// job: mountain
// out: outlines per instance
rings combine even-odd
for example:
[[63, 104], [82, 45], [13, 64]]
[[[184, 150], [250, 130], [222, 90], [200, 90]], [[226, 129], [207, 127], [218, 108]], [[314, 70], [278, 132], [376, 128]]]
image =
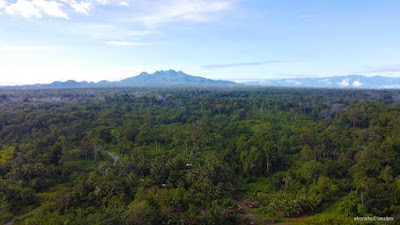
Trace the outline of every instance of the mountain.
[[117, 83], [120, 86], [141, 86], [152, 85], [165, 86], [174, 85], [203, 86], [210, 86], [219, 85], [223, 86], [236, 85], [236, 83], [231, 81], [213, 80], [197, 76], [188, 75], [181, 71], [169, 70], [165, 71], [161, 70], [154, 73], [150, 74], [143, 72], [137, 76], [129, 78], [122, 80]]
[[383, 89], [400, 89], [400, 78], [385, 77], [381, 76], [376, 76], [370, 77], [359, 75], [350, 75], [346, 76], [337, 76], [314, 78], [295, 78], [287, 79], [265, 80], [261, 80], [242, 83], [247, 85], [268, 86], [291, 87], [304, 87], [327, 88], [360, 88]]
[[166, 71], [162, 70], [151, 74], [144, 72], [136, 76], [125, 79], [118, 81], [113, 82], [105, 81], [104, 80], [96, 83], [83, 81], [84, 82], [78, 82], [73, 80], [69, 80], [64, 82], [59, 81], [55, 81], [49, 84], [36, 84], [32, 85], [10, 86], [4, 86], [0, 88], [80, 88], [103, 87], [138, 87], [136, 86], [145, 87], [153, 87], [160, 86], [165, 87], [172, 86], [198, 86], [202, 87], [215, 86], [231, 86], [242, 85], [231, 81], [215, 80], [205, 78], [197, 76], [188, 75], [181, 71], [168, 70]]

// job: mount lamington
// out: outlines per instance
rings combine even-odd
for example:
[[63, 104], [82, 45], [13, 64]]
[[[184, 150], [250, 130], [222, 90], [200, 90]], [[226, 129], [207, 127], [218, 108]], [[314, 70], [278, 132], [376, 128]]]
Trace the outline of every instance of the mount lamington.
[[137, 76], [125, 79], [117, 82], [118, 86], [123, 86], [150, 85], [155, 86], [160, 85], [164, 86], [173, 85], [178, 85], [199, 86], [207, 86], [220, 85], [224, 86], [228, 85], [235, 85], [236, 83], [231, 81], [213, 80], [197, 76], [188, 75], [181, 71], [168, 70], [166, 71], [161, 70], [154, 73], [150, 74], [143, 72]]

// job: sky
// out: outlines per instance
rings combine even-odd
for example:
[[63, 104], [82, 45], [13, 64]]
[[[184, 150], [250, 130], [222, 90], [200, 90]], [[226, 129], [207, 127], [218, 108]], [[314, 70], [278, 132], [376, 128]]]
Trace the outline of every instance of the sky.
[[144, 71], [152, 73], [158, 70], [180, 70], [188, 74], [214, 79], [241, 81], [274, 79], [296, 77], [319, 77], [354, 74], [392, 76], [400, 76], [400, 1], [395, 0], [188, 0], [0, 0], [0, 85], [14, 85], [73, 80], [82, 81], [119, 80], [137, 75]]

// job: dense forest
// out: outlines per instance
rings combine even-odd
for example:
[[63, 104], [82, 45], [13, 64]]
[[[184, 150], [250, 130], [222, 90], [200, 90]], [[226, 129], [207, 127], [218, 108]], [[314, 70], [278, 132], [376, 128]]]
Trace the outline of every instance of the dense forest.
[[[289, 224], [291, 220], [306, 224], [383, 224], [376, 221], [355, 221], [353, 217], [388, 217], [394, 220], [386, 223], [395, 224], [400, 220], [400, 90], [297, 89], [275, 88], [215, 88], [205, 89], [195, 88], [72, 89], [0, 90], [0, 224], [13, 220], [13, 224], [183, 224], [274, 224]], [[110, 157], [111, 152], [118, 157]]]

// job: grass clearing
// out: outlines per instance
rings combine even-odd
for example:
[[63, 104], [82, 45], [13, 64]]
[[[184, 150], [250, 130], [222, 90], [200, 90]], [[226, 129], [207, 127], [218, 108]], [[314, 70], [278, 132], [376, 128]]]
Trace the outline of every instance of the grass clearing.
[[6, 163], [7, 160], [11, 158], [15, 149], [15, 147], [14, 146], [10, 146], [6, 145], [1, 147], [0, 148], [0, 163], [2, 164]]
[[320, 213], [314, 215], [299, 223], [301, 225], [306, 225], [311, 224], [309, 225], [318, 224], [355, 224], [354, 220], [353, 222], [353, 217], [347, 217], [340, 213], [340, 206], [343, 202], [345, 197], [341, 197], [343, 198], [340, 198], [335, 202], [327, 208]]

